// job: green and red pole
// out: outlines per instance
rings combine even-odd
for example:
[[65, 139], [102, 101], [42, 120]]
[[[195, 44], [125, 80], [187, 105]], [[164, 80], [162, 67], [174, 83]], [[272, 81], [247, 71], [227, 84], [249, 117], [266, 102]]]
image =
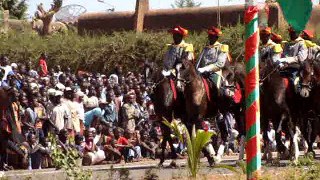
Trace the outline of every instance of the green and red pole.
[[259, 179], [261, 166], [260, 136], [260, 113], [259, 90], [259, 57], [258, 53], [259, 41], [258, 16], [258, 8], [254, 5], [252, 0], [250, 2], [246, 0], [245, 20], [245, 35], [246, 39], [245, 46], [245, 52], [246, 74], [245, 86], [246, 108], [246, 152], [247, 174], [247, 179], [252, 180]]

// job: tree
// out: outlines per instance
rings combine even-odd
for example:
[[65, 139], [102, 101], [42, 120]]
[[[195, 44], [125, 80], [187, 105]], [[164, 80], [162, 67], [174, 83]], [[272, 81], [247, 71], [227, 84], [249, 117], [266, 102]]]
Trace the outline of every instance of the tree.
[[0, 9], [7, 10], [9, 10], [10, 18], [19, 19], [25, 19], [26, 14], [28, 6], [27, 7], [26, 0], [1, 0], [0, 3], [1, 8]]
[[36, 19], [40, 19], [43, 23], [42, 31], [39, 32], [39, 34], [45, 36], [51, 34], [52, 30], [52, 28], [51, 24], [54, 14], [58, 12], [60, 9], [62, 5], [62, 0], [53, 0], [53, 4], [51, 4], [51, 6], [50, 10], [46, 11], [44, 10], [42, 2], [39, 6], [38, 4], [37, 10], [38, 9], [36, 13], [35, 12], [35, 17]]
[[201, 3], [197, 2], [196, 2], [193, 0], [175, 0], [174, 4], [171, 4], [172, 8], [182, 8], [193, 7], [197, 7], [201, 6]]

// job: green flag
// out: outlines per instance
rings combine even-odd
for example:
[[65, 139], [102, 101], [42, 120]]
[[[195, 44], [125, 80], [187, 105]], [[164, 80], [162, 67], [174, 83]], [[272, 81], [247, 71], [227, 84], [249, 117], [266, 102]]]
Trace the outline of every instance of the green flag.
[[305, 29], [305, 27], [311, 15], [312, 7], [312, 1], [310, 0], [277, 0], [277, 1], [281, 7], [282, 10], [285, 18], [287, 20], [288, 24], [292, 26], [294, 30], [300, 32]]

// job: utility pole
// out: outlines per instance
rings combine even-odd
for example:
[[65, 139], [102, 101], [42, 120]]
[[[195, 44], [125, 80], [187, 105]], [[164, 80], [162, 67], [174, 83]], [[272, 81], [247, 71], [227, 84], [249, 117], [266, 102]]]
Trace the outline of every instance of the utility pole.
[[136, 4], [135, 15], [134, 30], [135, 28], [136, 32], [141, 32], [143, 31], [144, 23], [144, 18], [145, 14], [149, 9], [149, 0], [136, 0]]
[[221, 28], [221, 13], [220, 4], [220, 0], [218, 0], [218, 8], [217, 19], [218, 23], [216, 24], [218, 24], [218, 28]]

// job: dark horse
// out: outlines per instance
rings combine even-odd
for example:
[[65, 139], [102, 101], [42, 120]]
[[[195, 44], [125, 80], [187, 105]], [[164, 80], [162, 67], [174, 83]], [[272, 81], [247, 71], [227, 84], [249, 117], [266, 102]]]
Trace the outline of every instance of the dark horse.
[[[185, 120], [185, 124], [190, 132], [194, 124], [197, 129], [201, 128], [201, 123], [203, 118], [210, 117], [215, 117], [221, 113], [224, 117], [230, 112], [235, 111], [236, 118], [236, 122], [238, 126], [241, 135], [244, 135], [244, 121], [240, 122], [243, 118], [243, 113], [239, 111], [243, 110], [241, 103], [235, 106], [233, 104], [233, 99], [229, 96], [224, 93], [214, 85], [210, 85], [210, 94], [207, 93], [203, 77], [198, 73], [193, 65], [190, 61], [184, 60], [183, 65], [180, 72], [180, 78], [185, 82], [184, 93], [186, 104], [186, 112], [187, 116]], [[227, 77], [224, 83], [229, 82], [222, 87], [225, 91], [234, 91], [235, 87], [235, 81], [240, 79], [244, 80], [244, 70], [240, 65], [236, 65], [233, 70], [226, 68], [222, 71], [222, 75], [220, 76]], [[221, 137], [224, 143], [227, 143], [228, 134], [229, 135], [225, 117], [221, 119], [217, 118], [218, 127], [221, 133]], [[224, 145], [220, 145], [217, 155], [216, 160], [217, 162], [221, 161], [221, 157], [224, 151]], [[237, 83], [241, 86], [239, 88], [244, 87], [244, 81]], [[239, 79], [235, 79], [234, 72], [236, 72]], [[208, 159], [210, 164], [210, 159], [207, 155]]]
[[[0, 118], [1, 116], [0, 125], [0, 169], [5, 170], [9, 167], [7, 164], [11, 165], [15, 168], [26, 168], [27, 162], [26, 157], [24, 153], [21, 148], [24, 140], [22, 134], [17, 131], [16, 120], [13, 111], [12, 105], [13, 99], [12, 100], [13, 95], [10, 93], [14, 93], [12, 89], [8, 89], [0, 88]], [[12, 159], [12, 162], [9, 160]], [[10, 156], [7, 155], [10, 154]]]
[[[280, 74], [278, 66], [274, 66], [269, 64], [262, 68], [261, 73], [260, 87], [261, 115], [261, 128], [263, 132], [263, 138], [266, 145], [266, 149], [269, 150], [269, 140], [267, 135], [268, 125], [271, 120], [275, 128], [276, 133], [275, 138], [277, 144], [277, 148], [278, 152], [283, 154], [285, 158], [289, 156], [289, 152], [286, 146], [282, 143], [281, 138], [281, 132], [285, 132], [290, 138], [291, 143], [290, 144], [291, 155], [293, 155], [295, 162], [298, 160], [299, 152], [297, 139], [298, 137], [296, 126], [297, 126], [297, 122], [296, 118], [291, 117], [298, 117], [296, 113], [297, 111], [296, 107], [297, 99], [297, 95], [294, 91], [294, 85], [290, 83], [288, 78], [285, 78]], [[272, 159], [272, 156], [270, 156], [270, 152], [265, 152], [268, 160]]]
[[320, 136], [320, 118], [319, 120], [320, 112], [320, 61], [317, 59], [313, 60], [307, 60], [302, 67], [300, 73], [300, 85], [301, 89], [300, 94], [303, 99], [301, 105], [301, 113], [300, 124], [302, 133], [308, 145], [308, 153], [311, 152], [314, 156], [315, 154], [312, 147], [318, 134]]
[[[153, 87], [153, 93], [151, 94], [151, 98], [154, 105], [154, 109], [159, 121], [162, 122], [164, 118], [171, 123], [174, 118], [179, 118], [184, 119], [184, 115], [183, 111], [184, 105], [183, 95], [182, 95], [181, 91], [176, 91], [176, 95], [171, 86], [175, 83], [174, 77], [164, 77], [161, 73], [161, 71], [154, 71], [154, 75], [152, 78], [155, 83]], [[161, 144], [161, 153], [159, 166], [160, 165], [161, 167], [165, 159], [165, 150], [168, 142], [170, 146], [171, 150], [171, 158], [176, 160], [177, 156], [175, 150], [173, 146], [173, 140], [171, 136], [171, 129], [161, 122], [161, 129], [163, 137], [163, 140]], [[172, 160], [171, 166], [175, 166], [175, 162]]]

